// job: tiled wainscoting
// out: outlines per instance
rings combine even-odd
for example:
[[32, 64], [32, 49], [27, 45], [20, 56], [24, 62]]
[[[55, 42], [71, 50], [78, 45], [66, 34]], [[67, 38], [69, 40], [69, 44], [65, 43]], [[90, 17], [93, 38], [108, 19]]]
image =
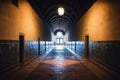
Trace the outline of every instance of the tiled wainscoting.
[[0, 71], [1, 71], [10, 67], [12, 67], [19, 64], [19, 42], [17, 41], [4, 40], [0, 40]]
[[[89, 44], [89, 58], [93, 59], [107, 66], [115, 71], [120, 72], [120, 41], [90, 41]], [[14, 41], [10, 40], [0, 40], [0, 71], [1, 71], [8, 68], [13, 67], [17, 65], [19, 65], [19, 41], [15, 40]], [[49, 41], [40, 41], [40, 43], [37, 41], [24, 41], [24, 54], [25, 60], [23, 61], [28, 61], [33, 58], [38, 56], [40, 51], [40, 55], [44, 54], [47, 50], [51, 49], [54, 45], [54, 43]], [[85, 42], [83, 41], [71, 41], [66, 43], [66, 47], [70, 48], [72, 50], [77, 54], [81, 56], [84, 56], [85, 50]]]
[[[101, 63], [106, 66], [114, 70], [115, 71], [120, 72], [120, 41], [89, 41], [89, 58], [96, 60], [96, 61]], [[84, 57], [85, 55], [85, 42], [83, 41], [69, 41], [71, 42], [67, 42], [66, 46], [72, 50], [77, 54]]]
[[89, 45], [89, 54], [90, 58], [91, 58], [105, 65], [114, 70], [118, 72], [120, 72], [120, 41], [93, 41], [95, 42], [90, 42]]
[[38, 41], [25, 41], [24, 44], [24, 49], [25, 57], [25, 61], [31, 60], [30, 59], [35, 57], [38, 56]]
[[[18, 65], [19, 65], [19, 41], [15, 40], [16, 41], [10, 40], [0, 40], [0, 72], [1, 72], [12, 67], [14, 67]], [[26, 62], [33, 58], [38, 56], [38, 41], [24, 41], [24, 61]]]

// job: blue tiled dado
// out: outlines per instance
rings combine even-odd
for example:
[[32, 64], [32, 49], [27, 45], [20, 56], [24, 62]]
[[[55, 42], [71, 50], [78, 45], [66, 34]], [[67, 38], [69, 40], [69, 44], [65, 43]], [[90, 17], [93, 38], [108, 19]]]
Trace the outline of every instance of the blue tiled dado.
[[[11, 67], [13, 67], [17, 65], [19, 65], [19, 41], [15, 40], [0, 40], [0, 72], [2, 72], [2, 71]], [[36, 41], [24, 41], [24, 47], [25, 61], [27, 61], [31, 59], [36, 56], [38, 56], [38, 42]]]
[[19, 60], [18, 62], [19, 57], [19, 53], [18, 50], [19, 46], [19, 42], [17, 41], [4, 40], [0, 40], [0, 71], [1, 71], [6, 68], [11, 67], [18, 64]]
[[89, 45], [89, 50], [90, 58], [91, 58], [105, 65], [114, 70], [118, 72], [120, 72], [120, 41], [92, 41], [94, 42], [90, 42]]

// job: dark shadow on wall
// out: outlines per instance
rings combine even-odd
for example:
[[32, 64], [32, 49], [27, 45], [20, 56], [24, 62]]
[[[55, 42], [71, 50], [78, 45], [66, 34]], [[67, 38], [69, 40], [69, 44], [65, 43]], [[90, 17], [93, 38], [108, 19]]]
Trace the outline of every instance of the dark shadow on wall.
[[18, 4], [18, 0], [11, 0], [12, 4], [17, 7], [20, 6]]

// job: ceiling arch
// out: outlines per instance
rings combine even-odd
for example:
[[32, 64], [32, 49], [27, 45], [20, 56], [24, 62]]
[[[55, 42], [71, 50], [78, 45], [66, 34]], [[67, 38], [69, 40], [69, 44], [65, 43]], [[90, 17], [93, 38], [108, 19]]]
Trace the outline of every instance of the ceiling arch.
[[[66, 31], [70, 31], [68, 30], [74, 28], [76, 24], [84, 14], [91, 6], [96, 0], [28, 0], [28, 1], [38, 14], [43, 21], [45, 25], [45, 27], [46, 25], [48, 29], [54, 33], [56, 30], [61, 29], [66, 32]], [[57, 10], [61, 5], [65, 10], [65, 14], [62, 16], [58, 16]], [[62, 24], [62, 28], [61, 26]]]

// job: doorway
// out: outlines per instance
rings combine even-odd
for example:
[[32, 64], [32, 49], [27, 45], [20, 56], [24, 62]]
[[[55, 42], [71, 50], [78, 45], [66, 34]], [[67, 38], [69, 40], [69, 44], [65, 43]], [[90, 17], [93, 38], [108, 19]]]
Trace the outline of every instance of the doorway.
[[63, 38], [56, 38], [56, 43], [59, 44], [63, 44], [64, 42]]
[[19, 35], [19, 62], [20, 64], [24, 64], [24, 35]]

